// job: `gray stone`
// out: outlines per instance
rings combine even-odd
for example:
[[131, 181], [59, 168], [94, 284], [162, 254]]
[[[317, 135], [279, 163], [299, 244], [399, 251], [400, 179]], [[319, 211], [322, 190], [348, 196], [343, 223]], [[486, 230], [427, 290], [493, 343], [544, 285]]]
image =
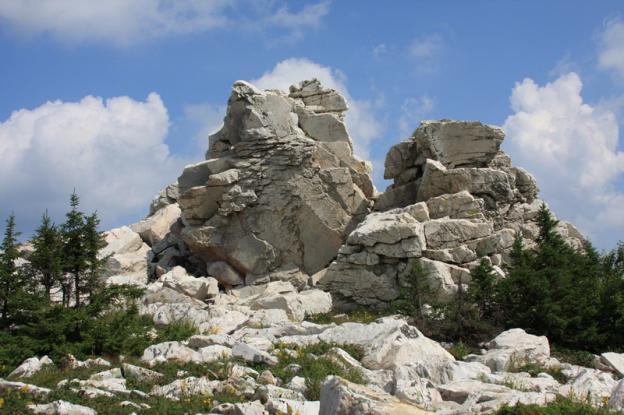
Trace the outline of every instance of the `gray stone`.
[[393, 396], [376, 391], [361, 385], [357, 385], [339, 377], [331, 376], [324, 383], [321, 390], [319, 415], [364, 415], [368, 414], [385, 415], [397, 414], [412, 415], [424, 415], [430, 413], [415, 406], [402, 402]]

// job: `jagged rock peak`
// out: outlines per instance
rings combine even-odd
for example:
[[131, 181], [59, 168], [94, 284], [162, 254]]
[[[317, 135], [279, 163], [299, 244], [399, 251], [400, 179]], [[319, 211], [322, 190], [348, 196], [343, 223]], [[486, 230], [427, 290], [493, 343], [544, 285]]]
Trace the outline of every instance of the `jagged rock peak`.
[[386, 157], [384, 175], [385, 179], [393, 179], [394, 182], [378, 200], [375, 209], [380, 210], [406, 206], [415, 202], [422, 201], [445, 194], [450, 194], [465, 190], [476, 196], [484, 198], [491, 205], [497, 202], [509, 203], [517, 201], [530, 202], [536, 198], [538, 191], [537, 184], [531, 175], [521, 168], [513, 167], [508, 156], [499, 149], [505, 134], [501, 128], [483, 124], [477, 121], [456, 121], [443, 119], [439, 121], [424, 121], [408, 140], [399, 143], [391, 148]]
[[[512, 166], [510, 158], [499, 149], [505, 135], [500, 128], [476, 122], [441, 120], [423, 122], [410, 138], [392, 147], [386, 156], [384, 176], [395, 181], [375, 200], [374, 211], [349, 236], [339, 251], [336, 260], [316, 278], [320, 287], [333, 293], [336, 307], [349, 308], [355, 304], [383, 307], [396, 298], [417, 260], [441, 299], [452, 298], [461, 286], [470, 283], [470, 270], [486, 257], [502, 279], [510, 262], [510, 252], [516, 235], [521, 233], [527, 246], [531, 246], [538, 236], [537, 214], [543, 202], [537, 199], [538, 187], [532, 176], [523, 169]], [[570, 223], [560, 222], [559, 230], [572, 245], [580, 247], [584, 241], [582, 236]]]
[[[225, 288], [276, 281], [289, 281], [299, 289], [315, 284], [332, 294], [336, 307], [359, 305], [384, 306], [396, 298], [415, 261], [419, 261], [443, 299], [452, 297], [460, 285], [469, 284], [470, 270], [485, 256], [503, 278], [515, 235], [521, 234], [529, 247], [538, 238], [537, 213], [543, 202], [537, 198], [538, 187], [530, 173], [512, 165], [511, 160], [500, 148], [505, 136], [502, 129], [475, 121], [423, 121], [410, 138], [393, 146], [387, 154], [384, 175], [394, 183], [379, 195], [372, 185], [370, 164], [357, 159], [344, 120], [348, 102], [337, 91], [323, 87], [316, 79], [290, 86], [289, 91], [261, 90], [246, 81], [236, 81], [233, 86], [222, 128], [210, 137], [206, 160], [186, 167], [176, 182], [165, 189], [153, 203], [151, 216], [133, 228], [151, 248], [150, 276], [158, 279], [178, 264], [196, 276], [213, 276]], [[573, 246], [582, 246], [583, 236], [571, 225], [561, 221], [559, 230]]]
[[273, 274], [295, 269], [311, 274], [327, 266], [348, 234], [365, 216], [369, 211], [375, 191], [370, 176], [370, 165], [357, 159], [353, 154], [352, 142], [344, 123], [344, 113], [348, 108], [346, 101], [336, 90], [323, 88], [317, 79], [293, 85], [288, 93], [276, 90], [262, 91], [244, 80], [234, 83], [222, 129], [210, 137], [205, 161], [186, 167], [177, 183], [183, 228], [181, 236], [191, 252], [205, 262], [210, 272], [221, 281], [243, 281], [247, 284], [274, 278]]

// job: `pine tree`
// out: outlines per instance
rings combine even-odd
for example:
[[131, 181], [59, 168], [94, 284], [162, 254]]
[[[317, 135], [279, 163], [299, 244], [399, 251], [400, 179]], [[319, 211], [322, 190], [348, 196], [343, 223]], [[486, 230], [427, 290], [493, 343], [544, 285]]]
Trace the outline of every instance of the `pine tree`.
[[83, 231], [84, 239], [85, 257], [87, 265], [87, 272], [84, 290], [91, 298], [94, 292], [99, 288], [100, 284], [102, 270], [107, 258], [99, 258], [99, 251], [106, 246], [106, 242], [102, 234], [97, 230], [100, 222], [96, 212], [87, 217]]
[[87, 258], [85, 254], [85, 242], [84, 238], [85, 220], [84, 214], [78, 210], [79, 202], [79, 198], [75, 192], [71, 194], [70, 203], [71, 209], [66, 215], [66, 220], [61, 228], [61, 232], [63, 239], [63, 271], [70, 275], [70, 280], [63, 283], [64, 298], [63, 302], [68, 307], [73, 293], [75, 301], [75, 307], [80, 307], [80, 296], [83, 290], [84, 278], [84, 274], [88, 267]]
[[63, 246], [60, 232], [52, 222], [46, 211], [42, 218], [41, 224], [36, 230], [32, 241], [34, 250], [29, 259], [36, 278], [45, 290], [46, 299], [50, 300], [51, 289], [57, 284], [61, 282], [63, 272], [62, 253]]
[[540, 231], [537, 241], [539, 245], [546, 245], [558, 248], [565, 244], [560, 234], [556, 232], [556, 228], [559, 222], [559, 221], [555, 219], [546, 205], [543, 202], [537, 214], [537, 221]]
[[495, 295], [496, 297], [496, 278], [494, 274], [494, 270], [490, 263], [486, 258], [482, 258], [478, 266], [471, 271], [471, 282], [468, 291], [468, 298], [477, 305], [478, 311], [478, 316], [480, 320], [494, 321], [497, 317]]
[[552, 341], [568, 347], [581, 348], [594, 348], [601, 342], [598, 327], [598, 310], [600, 287], [600, 276], [599, 257], [589, 244], [580, 252], [570, 246], [556, 230], [558, 224], [546, 206], [542, 204], [537, 219], [540, 230], [536, 250], [530, 251], [516, 247], [512, 253], [514, 264], [510, 271], [510, 275], [500, 284], [498, 297], [501, 302], [501, 309], [505, 311], [505, 324], [509, 327], [522, 327], [534, 333], [545, 335]]
[[23, 308], [27, 303], [27, 299], [29, 284], [24, 272], [17, 265], [17, 260], [21, 257], [18, 247], [17, 239], [20, 233], [15, 230], [15, 218], [12, 213], [7, 220], [4, 234], [4, 238], [0, 247], [0, 313], [2, 314], [0, 318], [0, 326], [5, 329], [9, 328], [12, 324], [21, 323], [20, 318], [27, 311]]

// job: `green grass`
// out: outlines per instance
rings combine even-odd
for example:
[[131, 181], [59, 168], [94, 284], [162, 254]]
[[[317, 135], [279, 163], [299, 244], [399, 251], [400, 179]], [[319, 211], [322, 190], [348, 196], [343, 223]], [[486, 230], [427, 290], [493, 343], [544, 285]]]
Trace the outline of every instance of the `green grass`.
[[461, 341], [460, 341], [453, 344], [447, 351], [453, 355], [457, 360], [463, 360], [467, 355], [472, 354], [480, 354], [480, 350], [477, 348], [469, 345]]
[[556, 380], [560, 383], [564, 384], [569, 380], [562, 372], [561, 368], [545, 368], [541, 366], [534, 363], [530, 363], [521, 366], [515, 367], [513, 366], [509, 368], [509, 372], [524, 372], [528, 373], [533, 377], [537, 377], [538, 374], [542, 373], [546, 373], [552, 376]]
[[592, 367], [592, 363], [594, 358], [593, 354], [589, 352], [580, 350], [574, 350], [563, 348], [553, 345], [551, 348], [551, 356], [556, 358], [562, 362], [588, 367]]
[[498, 410], [494, 415], [610, 415], [621, 414], [623, 412], [611, 411], [606, 408], [595, 408], [586, 403], [579, 402], [564, 398], [559, 398], [545, 406], [519, 404], [512, 407], [506, 406]]
[[368, 324], [382, 317], [392, 314], [390, 309], [384, 310], [372, 310], [361, 308], [359, 308], [347, 313], [328, 313], [313, 315], [306, 318], [306, 320], [319, 324], [329, 324], [334, 323], [339, 324], [347, 322], [355, 322]]
[[[346, 351], [353, 357], [359, 360], [363, 357], [363, 352], [356, 346], [348, 345], [340, 346], [324, 343], [316, 344], [303, 347], [297, 347], [285, 345], [280, 345], [276, 353], [279, 359], [279, 363], [275, 366], [271, 366], [264, 364], [253, 364], [242, 362], [239, 363], [253, 368], [259, 372], [266, 370], [270, 370], [274, 376], [281, 379], [285, 385], [295, 376], [305, 377], [307, 389], [305, 395], [306, 399], [311, 400], [318, 400], [320, 396], [320, 390], [323, 380], [329, 375], [335, 375], [340, 376], [352, 382], [362, 384], [366, 382], [360, 370], [356, 368], [346, 369], [337, 364], [328, 358], [321, 356], [334, 347], [339, 347]], [[289, 365], [294, 363], [301, 366], [301, 371], [297, 373], [293, 373], [285, 368]], [[283, 350], [287, 348], [295, 351], [294, 357]]]
[[[219, 403], [230, 402], [238, 402], [242, 399], [234, 393], [219, 393], [212, 396], [197, 396], [184, 398], [180, 401], [174, 401], [161, 397], [150, 396], [146, 399], [121, 395], [110, 398], [104, 397], [93, 399], [83, 398], [71, 390], [71, 385], [56, 389], [57, 382], [64, 379], [86, 379], [93, 374], [111, 368], [103, 366], [73, 369], [62, 369], [54, 365], [49, 365], [30, 378], [19, 380], [27, 383], [49, 388], [53, 390], [49, 397], [43, 398], [38, 398], [27, 393], [7, 391], [0, 393], [0, 414], [30, 414], [26, 407], [30, 403], [48, 403], [59, 399], [86, 406], [96, 410], [99, 415], [126, 415], [137, 411], [142, 414], [185, 414], [206, 413]], [[136, 389], [148, 393], [154, 386], [167, 384], [177, 379], [193, 376], [198, 377], [205, 376], [211, 379], [223, 380], [227, 378], [229, 361], [199, 364], [193, 363], [186, 364], [173, 362], [159, 364], [151, 369], [162, 373], [164, 377], [154, 382], [138, 382], [128, 379], [126, 383], [128, 389]], [[139, 404], [144, 403], [150, 405], [151, 409], [144, 409], [140, 410], [120, 407], [119, 403], [126, 400]], [[137, 359], [128, 359], [127, 363], [143, 366]], [[188, 372], [181, 378], [175, 375], [181, 370]], [[111, 367], [118, 367], [122, 364], [118, 362]]]
[[[50, 365], [25, 382], [54, 389], [49, 397], [39, 398], [23, 392], [0, 392], [0, 414], [30, 414], [26, 407], [29, 403], [47, 403], [61, 399], [76, 404], [87, 406], [97, 411], [101, 415], [115, 414], [126, 415], [138, 410], [130, 408], [122, 408], [118, 404], [126, 399], [138, 404], [147, 403], [152, 409], [140, 410], [141, 414], [160, 414], [164, 413], [183, 414], [208, 413], [217, 403], [232, 402], [239, 402], [243, 399], [235, 391], [215, 394], [214, 396], [198, 396], [185, 398], [180, 401], [172, 401], [162, 397], [136, 398], [123, 395], [107, 398], [87, 399], [70, 390], [71, 386], [56, 389], [56, 384], [62, 379], [86, 379], [93, 374], [110, 368], [106, 367], [84, 368], [69, 370]], [[148, 393], [154, 386], [167, 384], [177, 379], [191, 376], [222, 380], [228, 379], [230, 365], [237, 363], [252, 367], [259, 371], [267, 369], [286, 383], [296, 375], [306, 378], [307, 390], [305, 395], [308, 400], [319, 400], [322, 381], [329, 375], [337, 375], [356, 383], [365, 383], [362, 373], [356, 368], [345, 369], [322, 355], [329, 351], [334, 345], [323, 343], [295, 349], [295, 356], [291, 356], [282, 350], [278, 350], [279, 362], [275, 367], [262, 364], [252, 364], [230, 360], [202, 364], [190, 363], [184, 364], [172, 362], [159, 364], [151, 369], [163, 374], [163, 378], [156, 381], [142, 382], [127, 380], [127, 389], [137, 389]], [[357, 359], [361, 359], [363, 354], [360, 348], [353, 346], [340, 347]], [[291, 362], [301, 366], [301, 371], [295, 374], [285, 369]], [[141, 365], [136, 359], [126, 359], [127, 363]], [[181, 370], [187, 372], [181, 378], [176, 374]], [[119, 367], [121, 362], [115, 362], [112, 367]]]
[[[68, 388], [62, 388], [54, 391], [47, 398], [38, 398], [26, 393], [18, 392], [6, 392], [0, 393], [0, 403], [1, 401], [0, 413], [13, 415], [32, 414], [26, 407], [31, 403], [48, 403], [58, 400], [64, 400], [72, 403], [89, 407], [97, 411], [98, 415], [128, 415], [137, 411], [144, 415], [173, 414], [186, 414], [207, 413], [215, 406], [216, 400], [212, 397], [196, 396], [183, 399], [179, 401], [173, 401], [160, 397], [151, 397], [145, 400], [138, 398], [121, 395], [110, 398], [103, 397], [92, 399], [84, 398], [75, 393]], [[139, 410], [130, 407], [122, 408], [119, 403], [126, 400], [139, 404], [144, 403], [148, 404], [152, 408]]]

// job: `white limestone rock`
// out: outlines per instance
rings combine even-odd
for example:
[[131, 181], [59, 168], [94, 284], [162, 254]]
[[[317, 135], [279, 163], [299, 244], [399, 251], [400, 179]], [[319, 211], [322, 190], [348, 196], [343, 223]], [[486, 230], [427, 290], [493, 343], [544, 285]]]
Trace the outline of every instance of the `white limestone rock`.
[[620, 380], [613, 389], [610, 397], [608, 403], [608, 408], [612, 410], [620, 411], [624, 411], [624, 380]]
[[210, 380], [206, 377], [189, 377], [182, 379], [178, 379], [168, 384], [160, 386], [154, 386], [150, 392], [150, 395], [166, 397], [168, 399], [175, 400], [179, 400], [186, 397], [199, 396], [212, 396], [215, 390], [220, 387], [220, 381], [214, 380]]
[[130, 226], [130, 229], [139, 234], [143, 240], [151, 246], [164, 239], [167, 234], [171, 231], [171, 227], [177, 222], [181, 214], [181, 210], [177, 203], [173, 203], [162, 208], [155, 212], [154, 214], [139, 222]]
[[5, 392], [10, 391], [14, 392], [19, 391], [28, 393], [40, 397], [44, 397], [50, 394], [51, 390], [47, 388], [40, 387], [35, 385], [28, 384], [21, 382], [16, 382], [0, 379], [0, 392]]
[[159, 362], [174, 361], [182, 363], [195, 362], [197, 363], [202, 362], [202, 354], [176, 341], [171, 341], [152, 345], [145, 349], [141, 358], [141, 360], [151, 366]]
[[8, 377], [15, 378], [27, 378], [32, 376], [41, 370], [43, 366], [53, 364], [52, 360], [47, 356], [43, 356], [41, 359], [34, 357], [27, 359], [9, 374]]
[[415, 406], [405, 403], [394, 397], [388, 394], [373, 390], [364, 386], [355, 384], [336, 376], [330, 376], [324, 383], [321, 390], [319, 415], [364, 415], [368, 414], [387, 415], [397, 414], [412, 415], [424, 415], [430, 413]]
[[248, 362], [257, 363], [265, 363], [270, 365], [274, 365], [278, 363], [277, 358], [264, 351], [258, 349], [245, 343], [239, 342], [232, 347], [232, 356], [243, 360]]
[[158, 372], [148, 369], [130, 364], [126, 363], [122, 363], [122, 369], [124, 378], [134, 380], [141, 382], [146, 382], [157, 381], [165, 376]]
[[97, 415], [96, 411], [88, 407], [71, 403], [63, 400], [58, 400], [51, 403], [45, 404], [29, 404], [28, 408], [33, 414], [52, 415]]
[[624, 354], [620, 353], [607, 352], [601, 354], [600, 358], [602, 363], [613, 369], [620, 377], [624, 376]]
[[170, 288], [178, 292], [198, 300], [204, 300], [208, 298], [213, 297], [219, 292], [217, 279], [211, 278], [200, 278], [189, 275], [183, 267], [177, 266], [161, 276], [158, 281], [162, 283], [164, 287]]
[[470, 355], [466, 357], [466, 361], [474, 361], [483, 363], [495, 371], [504, 371], [510, 369], [510, 364], [519, 367], [530, 363], [543, 364], [550, 356], [550, 349], [548, 339], [543, 336], [536, 336], [528, 334], [522, 329], [517, 328], [505, 331], [488, 343], [488, 351], [482, 355]]

